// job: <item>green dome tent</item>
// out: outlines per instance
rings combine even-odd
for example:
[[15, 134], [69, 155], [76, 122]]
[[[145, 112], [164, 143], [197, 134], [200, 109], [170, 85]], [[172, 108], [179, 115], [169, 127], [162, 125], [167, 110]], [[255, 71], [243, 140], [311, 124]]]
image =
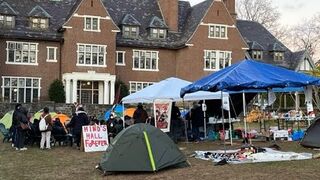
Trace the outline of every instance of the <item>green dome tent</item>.
[[140, 123], [133, 125], [122, 131], [116, 136], [113, 142], [107, 149], [99, 165], [104, 173], [110, 172], [129, 171], [157, 171], [164, 168], [172, 166], [181, 165], [187, 165], [186, 158], [183, 154], [169, 137], [159, 129], [147, 124]]
[[0, 123], [1, 123], [6, 127], [4, 128], [8, 129], [12, 126], [12, 122], [13, 110], [12, 110], [8, 112], [1, 118]]

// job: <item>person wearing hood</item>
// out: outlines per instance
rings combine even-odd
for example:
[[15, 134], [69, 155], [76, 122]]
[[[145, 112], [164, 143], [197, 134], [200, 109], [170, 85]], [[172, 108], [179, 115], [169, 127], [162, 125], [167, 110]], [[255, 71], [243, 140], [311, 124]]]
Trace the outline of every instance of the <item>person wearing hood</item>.
[[69, 123], [65, 126], [68, 128], [72, 128], [72, 134], [74, 138], [74, 142], [76, 143], [78, 148], [80, 148], [81, 139], [82, 127], [83, 126], [89, 125], [89, 119], [86, 112], [85, 112], [83, 107], [79, 107], [75, 114], [74, 115], [71, 119], [70, 123]]
[[14, 147], [16, 147], [16, 150], [22, 150], [20, 151], [27, 150], [27, 149], [25, 146], [25, 138], [26, 132], [23, 128], [22, 130], [21, 124], [28, 124], [27, 112], [26, 108], [21, 105], [18, 104], [13, 114], [13, 124], [15, 127], [15, 132]]

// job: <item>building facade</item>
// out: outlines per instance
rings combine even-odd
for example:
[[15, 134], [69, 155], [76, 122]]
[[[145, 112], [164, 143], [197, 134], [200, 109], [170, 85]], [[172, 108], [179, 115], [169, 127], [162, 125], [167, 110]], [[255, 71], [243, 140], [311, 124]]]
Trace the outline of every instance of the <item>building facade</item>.
[[[0, 58], [1, 93], [3, 102], [19, 102], [24, 103], [48, 100], [48, 90], [51, 83], [56, 79], [62, 80], [65, 86], [66, 98], [66, 103], [76, 102], [98, 104], [112, 104], [115, 96], [115, 81], [120, 80], [127, 84], [131, 94], [151, 84], [172, 76], [191, 81], [198, 79], [203, 76], [219, 70], [250, 56], [252, 49], [251, 42], [255, 39], [241, 30], [242, 26], [236, 21], [235, 0], [207, 0], [192, 7], [189, 2], [174, 0], [31, 0], [0, 0]], [[280, 48], [284, 47], [280, 43]]]

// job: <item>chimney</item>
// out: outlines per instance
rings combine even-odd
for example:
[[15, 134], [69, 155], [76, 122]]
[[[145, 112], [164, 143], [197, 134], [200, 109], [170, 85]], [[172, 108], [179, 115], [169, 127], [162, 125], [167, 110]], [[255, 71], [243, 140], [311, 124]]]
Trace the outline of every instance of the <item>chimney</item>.
[[228, 10], [234, 21], [235, 22], [236, 22], [237, 14], [236, 15], [235, 5], [235, 1], [237, 0], [223, 0], [223, 1], [225, 4]]
[[178, 0], [158, 0], [158, 3], [164, 19], [165, 21], [165, 22], [169, 28], [170, 31], [178, 31]]

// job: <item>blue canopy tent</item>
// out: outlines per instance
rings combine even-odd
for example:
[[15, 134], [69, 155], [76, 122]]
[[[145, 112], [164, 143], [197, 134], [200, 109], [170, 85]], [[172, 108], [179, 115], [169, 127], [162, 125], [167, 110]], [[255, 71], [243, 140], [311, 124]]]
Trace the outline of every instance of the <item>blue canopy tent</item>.
[[[187, 94], [199, 91], [209, 91], [213, 92], [220, 91], [238, 91], [243, 92], [243, 98], [246, 98], [244, 93], [247, 89], [248, 91], [257, 90], [271, 90], [274, 88], [286, 88], [303, 87], [311, 85], [320, 85], [320, 79], [301, 73], [300, 73], [280, 67], [260, 62], [253, 60], [243, 60], [226, 68], [202, 78], [187, 86], [181, 89], [180, 96], [183, 97]], [[246, 123], [245, 125], [245, 134], [246, 132]], [[245, 101], [243, 101], [244, 107], [245, 105]], [[245, 114], [245, 107], [244, 109], [244, 116]]]

